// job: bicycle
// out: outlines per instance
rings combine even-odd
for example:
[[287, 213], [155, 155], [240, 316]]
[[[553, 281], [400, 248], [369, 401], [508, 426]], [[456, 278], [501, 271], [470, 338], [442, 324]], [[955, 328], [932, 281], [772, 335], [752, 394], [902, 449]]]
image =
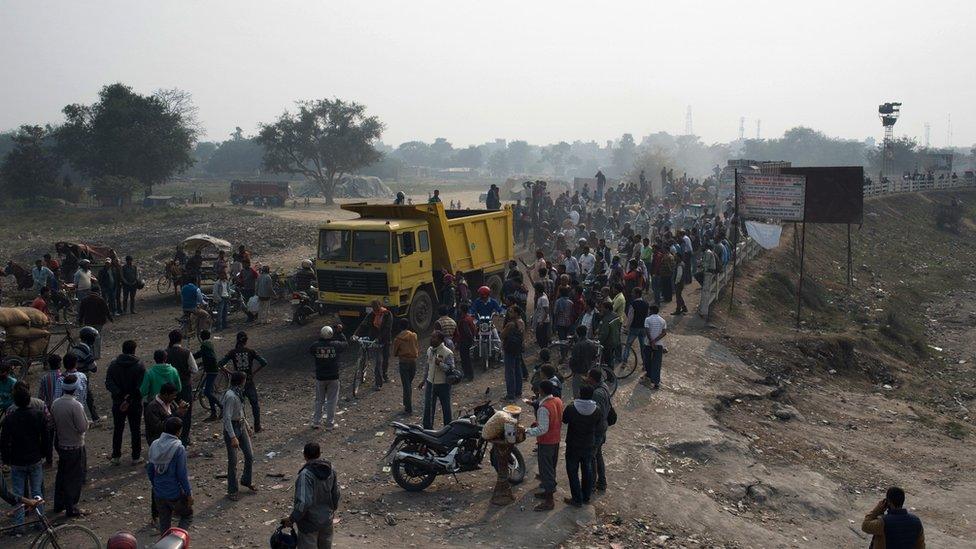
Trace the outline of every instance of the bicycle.
[[[43, 525], [43, 530], [32, 542], [29, 549], [100, 549], [104, 546], [97, 535], [87, 527], [72, 523], [55, 526], [50, 522], [40, 510], [39, 506], [45, 501], [38, 499], [30, 511], [37, 515], [38, 519], [19, 525], [0, 527], [0, 534], [37, 524]], [[14, 510], [26, 509], [27, 505], [22, 504]]]
[[367, 338], [354, 338], [352, 339], [360, 344], [359, 357], [357, 363], [357, 368], [355, 376], [353, 380], [351, 396], [354, 399], [358, 398], [360, 389], [365, 383], [367, 374], [374, 371], [375, 363], [378, 359], [377, 350], [382, 346], [378, 341]]
[[[215, 397], [219, 401], [222, 394], [225, 393], [229, 386], [229, 373], [225, 370], [218, 370], [214, 383], [213, 392]], [[193, 391], [194, 398], [198, 401], [202, 409], [209, 409], [209, 402], [204, 392], [206, 373], [202, 372], [197, 382]]]
[[[611, 396], [615, 394], [619, 386], [619, 378], [611, 367], [606, 364], [602, 363], [603, 347], [599, 341], [594, 340], [590, 340], [597, 348], [597, 362], [596, 366], [603, 371], [602, 380], [609, 387]], [[575, 374], [569, 369], [567, 360], [561, 359], [557, 365], [557, 375], [563, 380], [571, 379]], [[561, 350], [568, 350], [575, 341], [575, 336], [571, 336], [565, 340], [556, 340], [550, 343], [550, 347], [555, 347]], [[564, 356], [568, 356], [568, 351]]]

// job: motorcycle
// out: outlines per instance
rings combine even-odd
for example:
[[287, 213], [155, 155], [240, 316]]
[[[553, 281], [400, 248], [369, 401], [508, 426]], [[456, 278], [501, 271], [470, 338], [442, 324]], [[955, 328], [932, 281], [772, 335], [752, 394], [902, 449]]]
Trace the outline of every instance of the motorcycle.
[[[390, 459], [391, 472], [396, 483], [406, 491], [419, 492], [431, 485], [437, 476], [480, 470], [489, 443], [481, 437], [483, 427], [496, 411], [489, 399], [477, 406], [468, 414], [463, 414], [440, 430], [425, 430], [419, 425], [410, 425], [399, 422], [392, 422], [395, 438], [383, 459]], [[509, 482], [517, 485], [525, 480], [526, 473], [525, 461], [518, 448], [513, 447], [509, 463]]]
[[479, 315], [476, 322], [477, 332], [475, 343], [470, 350], [474, 355], [474, 359], [482, 363], [484, 371], [488, 371], [492, 362], [501, 362], [501, 343], [493, 322], [494, 315], [490, 316]]
[[307, 291], [296, 290], [292, 294], [291, 303], [294, 307], [293, 312], [293, 322], [298, 325], [306, 325], [314, 314], [322, 314], [321, 306], [316, 298], [318, 289], [313, 286]]

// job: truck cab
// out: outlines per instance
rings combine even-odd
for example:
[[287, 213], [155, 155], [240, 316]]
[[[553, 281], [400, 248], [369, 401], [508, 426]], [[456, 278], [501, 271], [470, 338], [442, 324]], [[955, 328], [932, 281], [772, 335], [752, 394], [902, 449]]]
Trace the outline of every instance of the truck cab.
[[376, 299], [397, 316], [406, 317], [415, 331], [423, 332], [429, 329], [434, 320], [442, 272], [464, 272], [471, 286], [486, 284], [500, 288], [502, 272], [507, 261], [514, 256], [511, 223], [511, 211], [445, 210], [442, 204], [408, 205], [371, 205], [363, 204], [343, 204], [343, 208], [360, 213], [360, 219], [328, 221], [319, 228], [318, 247], [315, 265], [318, 284], [318, 298], [325, 311], [337, 313], [348, 325], [356, 325]]

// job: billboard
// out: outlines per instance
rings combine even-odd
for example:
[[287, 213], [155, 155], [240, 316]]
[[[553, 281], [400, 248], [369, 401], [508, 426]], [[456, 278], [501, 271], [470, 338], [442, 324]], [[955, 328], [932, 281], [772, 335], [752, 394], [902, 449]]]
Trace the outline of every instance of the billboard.
[[792, 175], [752, 174], [740, 174], [737, 193], [739, 215], [744, 219], [790, 221], [803, 221], [805, 208], [805, 177]]
[[838, 223], [861, 224], [863, 219], [863, 189], [864, 183], [863, 166], [842, 166], [840, 167], [796, 167], [782, 168], [780, 173], [805, 176], [806, 180], [805, 209], [804, 221], [814, 223]]

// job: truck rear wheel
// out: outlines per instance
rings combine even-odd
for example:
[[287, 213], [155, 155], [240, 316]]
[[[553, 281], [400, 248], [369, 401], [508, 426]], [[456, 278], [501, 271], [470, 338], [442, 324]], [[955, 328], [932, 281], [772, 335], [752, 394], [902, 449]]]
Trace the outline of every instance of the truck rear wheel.
[[418, 290], [415, 294], [410, 304], [408, 312], [408, 319], [413, 330], [417, 333], [424, 333], [429, 330], [433, 319], [433, 301], [429, 292], [425, 290]]
[[501, 292], [503, 284], [502, 278], [499, 274], [494, 274], [487, 277], [485, 285], [489, 287], [491, 291], [491, 296], [496, 299], [501, 299]]

